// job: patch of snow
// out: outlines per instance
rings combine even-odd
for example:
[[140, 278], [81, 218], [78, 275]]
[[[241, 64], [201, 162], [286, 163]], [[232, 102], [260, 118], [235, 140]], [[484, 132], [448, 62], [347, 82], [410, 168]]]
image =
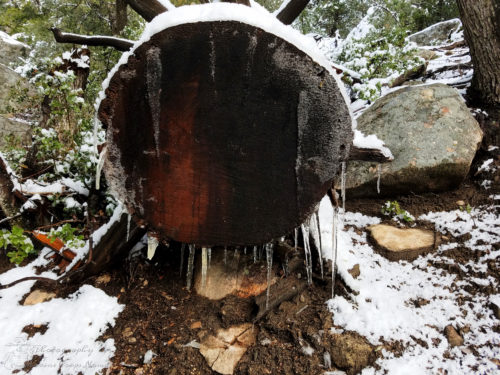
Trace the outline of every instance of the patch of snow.
[[[495, 331], [496, 319], [488, 308], [489, 296], [482, 293], [469, 294], [464, 286], [483, 285], [498, 290], [498, 281], [491, 276], [484, 280], [469, 274], [474, 271], [484, 271], [488, 260], [498, 258], [500, 251], [493, 251], [500, 241], [498, 230], [500, 218], [496, 208], [480, 207], [469, 212], [459, 211], [423, 214], [419, 219], [434, 222], [438, 231], [457, 237], [467, 233], [472, 237], [463, 244], [468, 248], [484, 251], [484, 255], [477, 261], [459, 265], [466, 275], [463, 280], [458, 280], [454, 275], [433, 266], [431, 261], [458, 264], [446, 256], [446, 251], [457, 247], [457, 243], [443, 244], [436, 253], [422, 256], [411, 262], [404, 261], [396, 262], [390, 261], [378, 254], [368, 242], [366, 231], [359, 232], [363, 227], [379, 222], [379, 218], [370, 218], [364, 215], [346, 212], [338, 231], [338, 274], [353, 291], [349, 298], [338, 296], [328, 301], [328, 306], [333, 313], [334, 324], [346, 330], [355, 331], [364, 336], [374, 345], [398, 341], [403, 345], [404, 351], [400, 357], [386, 350], [381, 350], [382, 356], [376, 362], [377, 368], [365, 368], [361, 374], [434, 374], [441, 368], [443, 373], [455, 374], [472, 373], [495, 374], [498, 368], [490, 359], [500, 356], [500, 333]], [[331, 243], [331, 228], [333, 223], [332, 206], [328, 200], [323, 200], [320, 205], [320, 219], [325, 248]], [[461, 332], [465, 341], [465, 347], [450, 348], [444, 333], [444, 327], [450, 324], [459, 327], [467, 326], [469, 330]], [[356, 264], [360, 265], [360, 274], [356, 280], [347, 272]], [[466, 345], [473, 345], [478, 352], [478, 356], [466, 350]], [[417, 307], [415, 303], [420, 300], [427, 301]], [[463, 298], [467, 299], [466, 303], [461, 302]]]
[[367, 148], [376, 149], [380, 150], [383, 154], [385, 156], [392, 160], [394, 159], [391, 151], [386, 147], [384, 142], [375, 135], [374, 134], [366, 136], [360, 131], [356, 129], [354, 132], [354, 136], [353, 145], [359, 148]]
[[21, 42], [16, 39], [8, 34], [2, 31], [0, 31], [0, 39], [4, 42], [8, 44], [14, 45], [18, 45], [27, 48], [29, 48], [29, 46], [24, 43]]
[[68, 188], [73, 191], [79, 194], [84, 196], [88, 196], [89, 195], [89, 191], [85, 186], [82, 181], [80, 181], [65, 177], [61, 179], [61, 183]]
[[[27, 374], [22, 370], [25, 362], [31, 360], [34, 355], [43, 356], [39, 363], [28, 373], [32, 375], [42, 375], [50, 373], [93, 375], [108, 367], [115, 349], [113, 338], [102, 342], [96, 340], [112, 325], [124, 306], [117, 303], [117, 298], [108, 296], [101, 290], [85, 284], [76, 292], [64, 299], [58, 298], [31, 306], [23, 306], [18, 303], [30, 290], [35, 281], [28, 281], [0, 291], [1, 308], [0, 313], [0, 374], [6, 375], [18, 370], [17, 374]], [[22, 278], [36, 275], [35, 268], [47, 265], [49, 261], [44, 258], [51, 252], [48, 248], [44, 248], [37, 259], [26, 266], [14, 268], [0, 275], [0, 283], [5, 284]], [[27, 325], [47, 325], [46, 333], [37, 333], [31, 337], [21, 330]], [[56, 279], [57, 275], [47, 271], [38, 276]]]
[[497, 169], [493, 166], [492, 165], [494, 161], [495, 160], [491, 158], [483, 162], [483, 163], [479, 168], [477, 172], [477, 173], [486, 172], [493, 172]]

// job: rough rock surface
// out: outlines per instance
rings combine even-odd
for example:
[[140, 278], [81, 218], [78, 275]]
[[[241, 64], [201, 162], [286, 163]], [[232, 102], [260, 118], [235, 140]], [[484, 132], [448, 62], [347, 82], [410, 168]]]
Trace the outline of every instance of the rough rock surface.
[[56, 295], [55, 293], [42, 291], [40, 290], [36, 290], [32, 292], [26, 297], [26, 298], [23, 304], [24, 306], [33, 305], [48, 301], [55, 297]]
[[[201, 267], [198, 267], [195, 273], [195, 277], [194, 286], [197, 293], [202, 296], [214, 300], [219, 300], [231, 294], [244, 298], [259, 295], [267, 289], [267, 280], [266, 273], [252, 266], [253, 262], [249, 265], [240, 255], [234, 256], [232, 251], [228, 256], [226, 264], [224, 263], [222, 250], [217, 252], [213, 251], [210, 267], [208, 267], [205, 285], [202, 285]], [[276, 279], [272, 278], [271, 284], [275, 283]]]
[[461, 21], [457, 18], [435, 24], [423, 30], [409, 36], [409, 40], [423, 46], [434, 45], [440, 45], [450, 43], [454, 40], [451, 40], [452, 35], [460, 30], [462, 26]]
[[247, 349], [255, 343], [258, 330], [249, 323], [238, 325], [225, 330], [219, 330], [215, 336], [211, 335], [205, 336], [200, 345], [200, 352], [205, 358], [212, 369], [218, 373], [223, 374], [233, 374], [235, 367]]
[[0, 151], [7, 145], [6, 136], [12, 136], [23, 144], [28, 144], [31, 138], [30, 136], [31, 132], [31, 127], [29, 123], [13, 117], [12, 118], [6, 117], [9, 115], [4, 115], [0, 114]]
[[3, 64], [8, 65], [11, 63], [18, 63], [20, 57], [27, 57], [29, 51], [29, 47], [23, 43], [18, 41], [6, 33], [1, 31], [0, 32], [0, 63]]
[[435, 247], [435, 236], [433, 232], [427, 230], [415, 229], [401, 229], [389, 225], [379, 224], [368, 227], [371, 237], [377, 246], [377, 250], [385, 257], [392, 261], [403, 260], [412, 260], [418, 257], [418, 256], [431, 250]]
[[0, 131], [0, 149], [6, 146], [5, 137], [8, 135], [12, 135], [24, 142], [28, 141], [30, 137], [30, 127], [28, 123], [14, 119], [11, 115], [7, 115], [7, 111], [8, 107], [15, 107], [15, 103], [9, 99], [11, 89], [19, 82], [23, 81], [20, 75], [13, 70], [9, 65], [19, 63], [21, 57], [26, 57], [29, 51], [28, 46], [15, 40], [7, 34], [0, 31], [0, 115]]
[[451, 347], [460, 346], [464, 344], [464, 340], [457, 331], [452, 325], [449, 325], [445, 327], [445, 334], [448, 341]]
[[375, 352], [374, 348], [365, 338], [354, 332], [347, 332], [342, 334], [336, 333], [331, 335], [330, 339], [325, 348], [330, 353], [333, 364], [338, 368], [344, 370], [349, 375], [359, 373], [364, 368], [370, 365], [375, 359]]
[[[358, 118], [358, 129], [367, 134], [376, 134], [392, 152], [395, 158], [393, 162], [382, 166], [380, 183], [381, 195], [388, 196], [402, 194], [449, 190], [458, 186], [468, 173], [472, 161], [482, 138], [482, 131], [457, 91], [453, 88], [443, 84], [434, 84], [421, 86], [406, 87], [380, 98]], [[377, 196], [377, 165], [363, 162], [352, 162], [348, 165], [346, 186], [350, 196]]]

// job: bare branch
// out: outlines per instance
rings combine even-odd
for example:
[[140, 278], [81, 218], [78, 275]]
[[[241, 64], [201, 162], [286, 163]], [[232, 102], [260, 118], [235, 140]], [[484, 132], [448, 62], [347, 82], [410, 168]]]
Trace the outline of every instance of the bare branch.
[[123, 51], [128, 51], [133, 46], [133, 42], [129, 40], [125, 39], [106, 36], [88, 36], [76, 34], [69, 33], [65, 33], [60, 30], [56, 28], [51, 28], [51, 30], [57, 43], [62, 43], [83, 44], [91, 46], [99, 46], [112, 47], [118, 50]]
[[281, 7], [278, 11], [276, 16], [278, 20], [279, 20], [286, 25], [292, 24], [294, 20], [298, 17], [308, 4], [311, 0], [284, 0], [288, 2], [283, 3]]
[[149, 22], [158, 15], [167, 11], [168, 9], [160, 1], [156, 0], [125, 0], [131, 8], [147, 21]]

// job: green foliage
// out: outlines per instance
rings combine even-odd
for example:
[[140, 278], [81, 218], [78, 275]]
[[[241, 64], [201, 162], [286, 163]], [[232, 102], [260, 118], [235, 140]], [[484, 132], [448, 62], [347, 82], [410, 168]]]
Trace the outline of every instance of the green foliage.
[[0, 248], [3, 248], [4, 250], [8, 250], [7, 255], [9, 259], [12, 263], [19, 264], [27, 257], [31, 254], [36, 253], [31, 239], [26, 236], [23, 229], [18, 226], [14, 225], [11, 231], [4, 229], [0, 229]]
[[353, 90], [358, 93], [358, 97], [365, 100], [373, 101], [381, 95], [382, 85], [382, 80], [388, 77], [395, 78], [404, 72], [415, 68], [424, 63], [423, 59], [416, 55], [417, 50], [410, 44], [406, 40], [406, 31], [398, 27], [394, 27], [387, 29], [380, 29], [374, 28], [366, 37], [352, 40], [345, 44], [336, 59], [347, 67], [360, 73], [362, 82], [361, 84], [353, 85]]
[[49, 233], [48, 237], [51, 241], [55, 241], [56, 239], [60, 239], [66, 246], [72, 248], [76, 248], [83, 247], [85, 243], [83, 239], [84, 239], [83, 235], [77, 234], [80, 230], [71, 226], [71, 225], [67, 223], [62, 226], [56, 229], [52, 228]]
[[413, 216], [407, 211], [401, 208], [398, 202], [396, 201], [388, 201], [383, 205], [381, 210], [382, 214], [389, 216], [393, 216], [398, 219], [404, 220], [406, 222], [412, 222], [415, 220]]

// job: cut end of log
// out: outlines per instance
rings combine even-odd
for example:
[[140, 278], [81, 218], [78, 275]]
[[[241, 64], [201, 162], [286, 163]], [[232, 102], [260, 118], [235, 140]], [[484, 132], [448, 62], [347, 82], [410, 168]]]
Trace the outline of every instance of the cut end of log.
[[181, 242], [207, 246], [220, 245], [240, 245], [264, 243], [290, 232], [307, 218], [330, 187], [341, 162], [347, 159], [353, 137], [349, 111], [335, 79], [309, 56], [287, 41], [256, 27], [233, 21], [219, 21], [177, 25], [153, 35], [149, 41], [139, 46], [113, 76], [99, 109], [99, 118], [107, 128], [107, 158], [104, 169], [109, 183], [131, 213], [161, 235]]

